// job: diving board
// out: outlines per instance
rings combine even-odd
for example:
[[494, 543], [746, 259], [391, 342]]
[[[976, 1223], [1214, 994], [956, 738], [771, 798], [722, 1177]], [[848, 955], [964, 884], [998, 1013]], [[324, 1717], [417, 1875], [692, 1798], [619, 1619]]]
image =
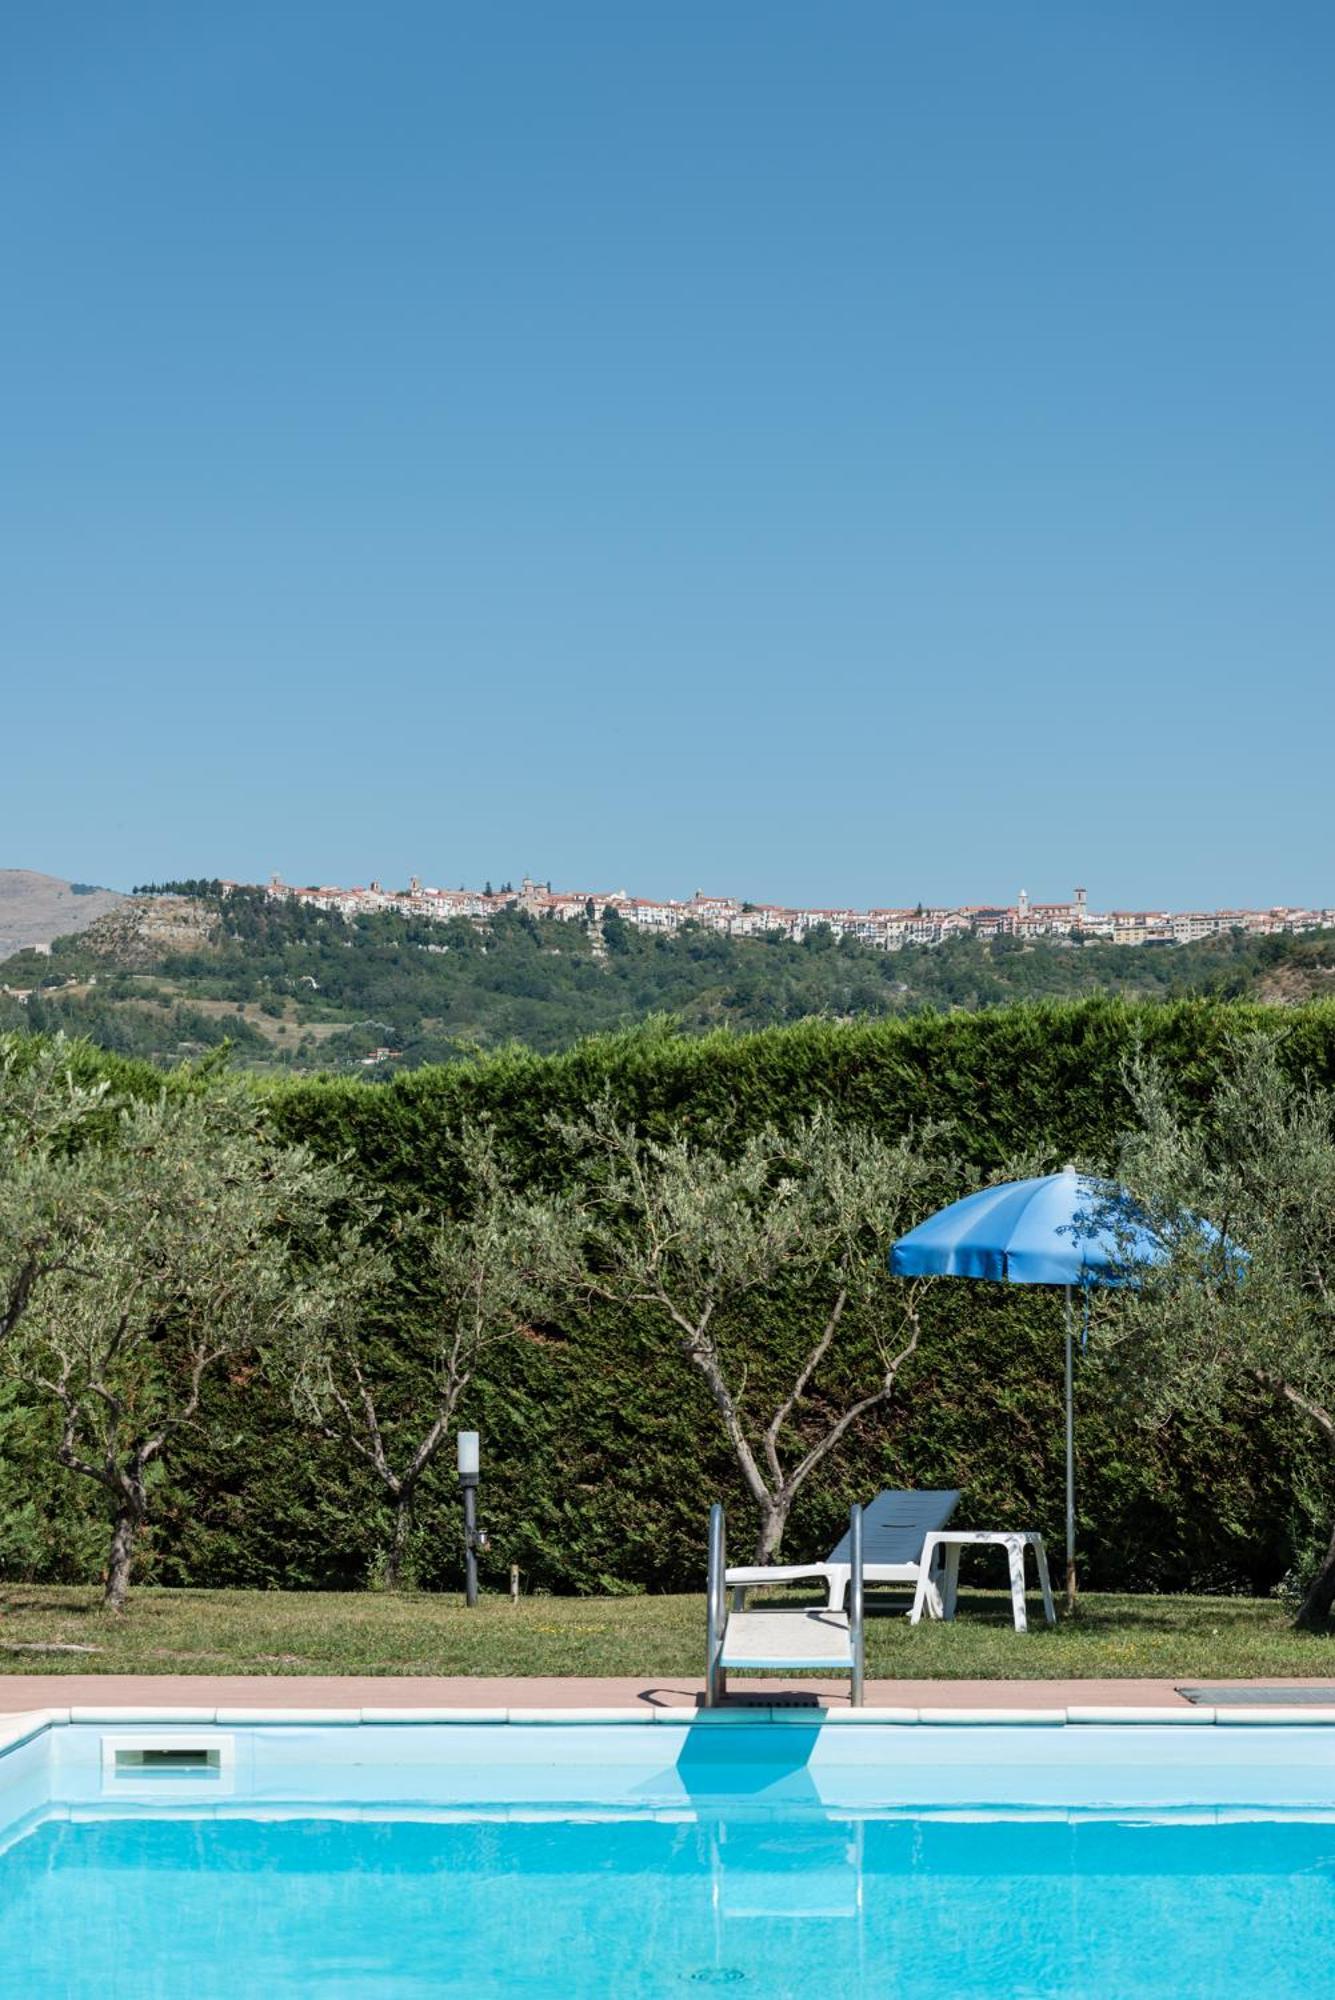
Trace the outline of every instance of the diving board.
[[712, 1707], [725, 1695], [728, 1670], [779, 1673], [817, 1671], [849, 1674], [853, 1705], [862, 1705], [864, 1679], [862, 1509], [855, 1504], [850, 1513], [848, 1611], [824, 1607], [769, 1607], [757, 1610], [728, 1609], [725, 1518], [723, 1506], [716, 1502], [710, 1512], [707, 1602], [707, 1668], [705, 1706]]

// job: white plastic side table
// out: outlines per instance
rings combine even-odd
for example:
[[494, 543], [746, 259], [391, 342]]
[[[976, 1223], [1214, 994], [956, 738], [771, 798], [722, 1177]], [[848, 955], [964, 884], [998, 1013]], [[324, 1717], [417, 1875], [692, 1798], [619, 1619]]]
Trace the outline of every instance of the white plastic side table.
[[[1026, 1550], [1032, 1550], [1047, 1623], [1054, 1626], [1056, 1618], [1043, 1539], [1038, 1532], [966, 1531], [941, 1530], [925, 1536], [918, 1582], [910, 1615], [910, 1624], [918, 1624], [926, 1607], [929, 1616], [939, 1616], [948, 1621], [955, 1617], [961, 1551], [966, 1547], [993, 1545], [1004, 1548], [1007, 1553], [1015, 1630], [1027, 1631], [1024, 1558]], [[944, 1551], [944, 1574], [941, 1591], [941, 1607], [938, 1614], [928, 1582], [938, 1550]]]

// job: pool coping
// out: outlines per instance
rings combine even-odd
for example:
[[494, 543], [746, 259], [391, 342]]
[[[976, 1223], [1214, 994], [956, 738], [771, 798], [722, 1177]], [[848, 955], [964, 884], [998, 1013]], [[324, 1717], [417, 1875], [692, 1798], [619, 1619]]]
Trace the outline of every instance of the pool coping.
[[500, 1708], [384, 1706], [334, 1708], [315, 1706], [124, 1704], [110, 1703], [36, 1709], [0, 1717], [0, 1756], [55, 1728], [74, 1726], [249, 1727], [323, 1727], [343, 1729], [369, 1726], [566, 1727], [649, 1725], [656, 1728], [837, 1726], [912, 1728], [1133, 1726], [1180, 1727], [1335, 1727], [1335, 1705], [1223, 1707], [1090, 1703], [1048, 1707], [957, 1706], [831, 1708], [758, 1703], [707, 1709], [618, 1705], [571, 1707], [511, 1706]]
[[[31, 1734], [33, 1717], [97, 1724], [262, 1725], [331, 1726], [408, 1724], [553, 1726], [560, 1724], [741, 1724], [923, 1727], [1120, 1725], [1323, 1726], [1335, 1722], [1330, 1676], [1275, 1676], [1265, 1705], [1192, 1703], [1173, 1679], [1146, 1676], [997, 1680], [878, 1677], [867, 1684], [865, 1708], [851, 1708], [847, 1681], [756, 1676], [738, 1680], [718, 1709], [703, 1709], [703, 1682], [691, 1676], [487, 1676], [174, 1673], [125, 1675], [69, 1672], [0, 1674], [0, 1749], [19, 1731]], [[1256, 1683], [1237, 1680], [1238, 1696]], [[1292, 1705], [1275, 1697], [1292, 1689]]]

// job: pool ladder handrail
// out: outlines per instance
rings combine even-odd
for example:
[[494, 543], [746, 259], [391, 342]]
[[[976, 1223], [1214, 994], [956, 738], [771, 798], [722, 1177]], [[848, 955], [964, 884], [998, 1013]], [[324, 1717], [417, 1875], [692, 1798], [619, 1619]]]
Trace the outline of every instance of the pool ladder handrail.
[[850, 1509], [850, 1556], [849, 1609], [852, 1662], [850, 1701], [853, 1707], [863, 1706], [865, 1654], [864, 1639], [863, 1511], [861, 1503], [854, 1503]]
[[720, 1662], [727, 1622], [726, 1595], [726, 1532], [724, 1506], [716, 1501], [711, 1507], [709, 1518], [707, 1594], [707, 1659], [705, 1707], [713, 1708], [726, 1690], [726, 1676]]
[[[726, 1577], [726, 1524], [723, 1504], [715, 1501], [710, 1509], [708, 1542], [706, 1679], [704, 1707], [714, 1708], [726, 1693], [726, 1671], [721, 1663], [728, 1621]], [[850, 1508], [850, 1573], [848, 1597], [851, 1658], [851, 1705], [863, 1706], [865, 1671], [863, 1545], [863, 1508], [858, 1502]]]

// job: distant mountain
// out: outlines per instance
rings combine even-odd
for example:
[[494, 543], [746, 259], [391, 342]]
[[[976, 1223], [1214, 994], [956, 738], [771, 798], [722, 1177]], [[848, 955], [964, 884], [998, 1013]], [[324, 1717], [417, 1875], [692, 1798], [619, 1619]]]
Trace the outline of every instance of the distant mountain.
[[45, 952], [57, 937], [80, 933], [126, 900], [114, 891], [22, 869], [0, 869], [0, 960], [24, 948]]

